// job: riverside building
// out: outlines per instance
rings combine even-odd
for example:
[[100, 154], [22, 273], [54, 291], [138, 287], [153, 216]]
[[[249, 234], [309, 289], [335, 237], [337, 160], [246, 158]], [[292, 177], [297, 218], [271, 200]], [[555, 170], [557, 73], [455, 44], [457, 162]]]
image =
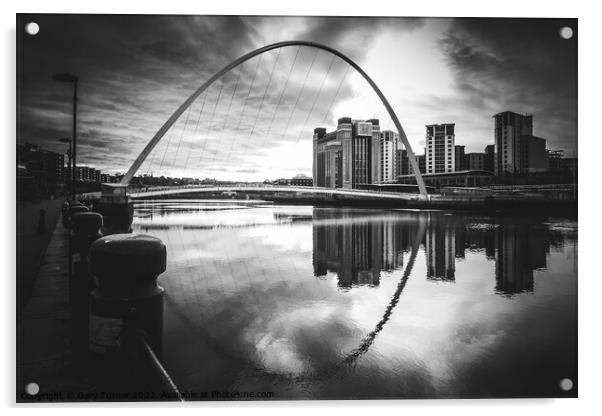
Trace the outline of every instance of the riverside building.
[[452, 172], [456, 169], [455, 162], [455, 123], [447, 123], [449, 124], [426, 125], [426, 173], [432, 173]]
[[313, 182], [315, 186], [334, 188], [356, 188], [361, 185], [381, 183], [381, 168], [380, 164], [381, 150], [381, 139], [379, 119], [361, 120], [353, 120], [347, 116], [338, 120], [337, 130], [327, 133], [326, 129], [322, 127], [314, 128], [313, 145]]

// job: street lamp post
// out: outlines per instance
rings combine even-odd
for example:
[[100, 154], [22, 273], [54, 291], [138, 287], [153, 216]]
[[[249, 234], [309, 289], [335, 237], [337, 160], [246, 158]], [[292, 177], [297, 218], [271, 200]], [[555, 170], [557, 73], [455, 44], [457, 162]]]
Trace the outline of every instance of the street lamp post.
[[70, 198], [74, 200], [74, 180], [72, 168], [71, 169], [72, 164], [71, 160], [72, 156], [72, 152], [71, 139], [67, 138], [62, 138], [58, 140], [63, 143], [68, 143], [69, 147], [67, 152], [68, 160], [67, 179], [69, 191]]
[[77, 168], [76, 167], [76, 149], [77, 127], [77, 84], [79, 79], [77, 76], [67, 73], [52, 74], [52, 79], [58, 82], [73, 83], [73, 130], [70, 149], [72, 162], [71, 171], [71, 196], [73, 200], [75, 197], [75, 185]]

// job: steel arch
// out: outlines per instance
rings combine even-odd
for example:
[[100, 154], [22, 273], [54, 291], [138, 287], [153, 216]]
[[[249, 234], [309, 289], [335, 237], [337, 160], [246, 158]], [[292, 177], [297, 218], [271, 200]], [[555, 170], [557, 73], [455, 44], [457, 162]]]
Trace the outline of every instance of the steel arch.
[[248, 60], [267, 51], [290, 46], [304, 46], [311, 47], [323, 50], [333, 54], [347, 63], [357, 71], [370, 85], [380, 99], [394, 123], [398, 131], [399, 136], [407, 150], [408, 158], [417, 182], [420, 192], [423, 197], [427, 196], [425, 185], [414, 153], [399, 120], [385, 96], [374, 82], [359, 65], [339, 51], [331, 47], [311, 41], [294, 40], [274, 43], [257, 49], [242, 56], [230, 63], [215, 74], [195, 91], [171, 116], [163, 125], [145, 147], [124, 176], [121, 181], [121, 185], [128, 185], [131, 180], [150, 153], [169, 129], [178, 119], [185, 110], [208, 88], [217, 80], [229, 71]]

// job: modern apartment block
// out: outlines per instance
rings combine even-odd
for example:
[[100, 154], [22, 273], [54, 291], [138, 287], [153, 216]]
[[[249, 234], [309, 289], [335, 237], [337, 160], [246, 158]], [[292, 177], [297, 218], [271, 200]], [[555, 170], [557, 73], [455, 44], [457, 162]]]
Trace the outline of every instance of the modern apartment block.
[[486, 153], [478, 153], [466, 153], [465, 157], [467, 164], [467, 170], [485, 170], [485, 163]]
[[43, 195], [53, 194], [57, 191], [59, 184], [64, 181], [65, 163], [63, 154], [58, 153], [46, 150], [37, 145], [30, 143], [18, 143], [16, 148], [17, 152], [17, 170], [20, 177], [27, 176], [34, 185], [38, 192]]
[[547, 171], [547, 156], [545, 146], [545, 139], [533, 136], [533, 115], [523, 115], [508, 111], [497, 114], [493, 116], [495, 125], [494, 133], [495, 143], [495, 152], [494, 171], [495, 175], [512, 174], [520, 174]]
[[484, 150], [485, 156], [484, 170], [492, 172], [494, 171], [495, 157], [495, 146], [493, 145], [487, 145]]
[[542, 138], [534, 136], [526, 137], [525, 149], [525, 165], [522, 172], [527, 173], [547, 172], [549, 168], [548, 163], [548, 156], [546, 150], [546, 140]]
[[409, 160], [407, 154], [407, 150], [398, 148], [396, 152], [396, 157], [395, 161], [396, 167], [396, 176], [403, 175], [409, 175]]
[[96, 182], [101, 183], [101, 171], [97, 169], [91, 167], [83, 166], [78, 166], [76, 169], [76, 180], [84, 182]]
[[37, 175], [41, 177], [44, 181], [55, 184], [63, 180], [64, 164], [64, 155], [43, 149], [37, 145], [29, 143], [17, 144], [17, 163], [27, 169], [30, 174]]
[[100, 176], [100, 182], [103, 183], [116, 183], [118, 182], [118, 178], [117, 177], [113, 175], [105, 174], [101, 173]]
[[400, 145], [400, 139], [398, 134], [389, 130], [381, 131], [380, 142], [380, 183], [394, 182], [396, 180], [398, 168], [396, 163], [397, 155]]
[[381, 139], [379, 120], [373, 119], [364, 121], [343, 117], [338, 120], [337, 130], [327, 133], [325, 128], [314, 128], [313, 145], [313, 183], [317, 186], [335, 188], [354, 188], [360, 185], [381, 183], [381, 168], [380, 163], [381, 151], [380, 147]]
[[454, 172], [455, 168], [455, 156], [454, 152], [455, 138], [455, 123], [447, 123], [449, 124], [426, 125], [426, 173]]
[[[420, 155], [415, 155], [419, 168], [420, 173], [427, 173], [426, 170], [426, 157], [425, 153]], [[408, 159], [408, 163], [409, 167], [408, 168], [409, 174], [414, 174], [414, 170], [411, 163], [410, 164]]]
[[454, 159], [455, 171], [461, 171], [466, 170], [468, 169], [467, 160], [465, 156], [465, 146], [461, 145], [455, 145], [454, 148]]
[[[398, 149], [396, 157], [396, 178], [403, 175], [413, 175], [414, 171], [408, 157], [407, 150], [403, 149]], [[426, 172], [426, 159], [425, 154], [415, 154], [416, 160], [418, 164], [420, 172], [424, 175]]]

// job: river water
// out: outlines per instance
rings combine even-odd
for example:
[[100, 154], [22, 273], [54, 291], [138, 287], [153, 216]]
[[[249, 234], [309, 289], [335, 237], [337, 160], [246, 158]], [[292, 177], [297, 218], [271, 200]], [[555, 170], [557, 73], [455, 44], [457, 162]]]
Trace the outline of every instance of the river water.
[[[254, 398], [293, 399], [320, 398], [549, 397], [577, 395], [577, 223], [575, 219], [504, 216], [491, 217], [457, 212], [335, 208], [275, 205], [259, 201], [165, 200], [136, 203], [133, 232], [154, 235], [167, 243], [168, 266], [159, 283], [166, 289], [163, 361], [181, 391], [203, 394], [209, 399]], [[561, 379], [572, 379], [575, 387], [567, 393], [560, 388]]]

